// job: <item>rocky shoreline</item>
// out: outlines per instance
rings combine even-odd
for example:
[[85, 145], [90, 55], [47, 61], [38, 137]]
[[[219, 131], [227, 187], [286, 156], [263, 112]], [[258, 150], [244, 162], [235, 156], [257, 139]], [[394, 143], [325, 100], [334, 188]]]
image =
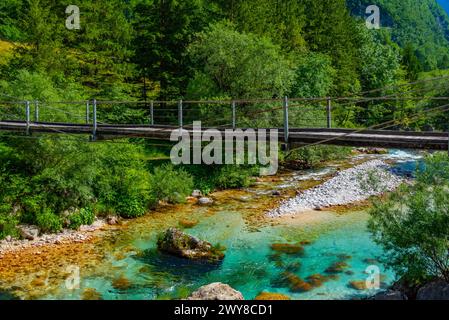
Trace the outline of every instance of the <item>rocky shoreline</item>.
[[80, 243], [88, 241], [93, 238], [93, 232], [101, 229], [108, 224], [106, 220], [98, 219], [92, 225], [86, 226], [81, 226], [79, 230], [64, 229], [60, 233], [54, 234], [44, 234], [36, 237], [32, 240], [26, 239], [21, 240], [9, 238], [0, 241], [0, 259], [4, 254], [12, 253], [27, 249], [51, 245], [57, 245], [65, 243]]
[[406, 180], [392, 173], [389, 169], [389, 165], [381, 160], [372, 160], [346, 170], [340, 171], [332, 178], [320, 185], [302, 192], [295, 197], [282, 202], [280, 206], [268, 212], [267, 215], [272, 218], [279, 217], [285, 215], [293, 215], [312, 210], [321, 210], [329, 207], [349, 204], [359, 202], [367, 199], [373, 196], [378, 196], [386, 192], [394, 190]]

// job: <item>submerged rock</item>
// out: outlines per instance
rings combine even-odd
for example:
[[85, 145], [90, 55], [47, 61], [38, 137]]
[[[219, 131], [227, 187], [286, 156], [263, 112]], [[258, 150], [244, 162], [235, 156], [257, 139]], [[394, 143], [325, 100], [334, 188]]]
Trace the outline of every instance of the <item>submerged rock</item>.
[[118, 290], [126, 290], [130, 288], [131, 286], [131, 282], [123, 275], [118, 278], [114, 279], [112, 283], [113, 288], [117, 289]]
[[366, 283], [367, 282], [362, 280], [360, 281], [350, 281], [348, 285], [349, 287], [353, 289], [362, 291], [367, 289]]
[[349, 266], [346, 262], [342, 261], [340, 261], [334, 263], [324, 271], [327, 273], [341, 273], [345, 271]]
[[271, 245], [271, 249], [274, 251], [287, 254], [298, 254], [300, 255], [304, 253], [304, 249], [301, 245], [295, 244], [280, 243], [276, 243]]
[[238, 291], [229, 286], [229, 285], [218, 282], [212, 283], [201, 287], [196, 291], [192, 293], [188, 300], [244, 300], [243, 295]]
[[262, 292], [257, 296], [256, 296], [254, 300], [291, 300], [289, 296], [282, 294], [278, 293]]
[[197, 220], [190, 220], [186, 219], [182, 219], [179, 221], [179, 225], [182, 227], [187, 228], [191, 228], [197, 225], [200, 222]]
[[101, 293], [100, 293], [94, 288], [86, 288], [83, 292], [82, 296], [82, 300], [103, 300]]
[[170, 228], [158, 238], [157, 246], [159, 250], [176, 256], [188, 259], [198, 260], [219, 261], [224, 258], [223, 248], [218, 248], [213, 246], [210, 243], [184, 233], [176, 228]]

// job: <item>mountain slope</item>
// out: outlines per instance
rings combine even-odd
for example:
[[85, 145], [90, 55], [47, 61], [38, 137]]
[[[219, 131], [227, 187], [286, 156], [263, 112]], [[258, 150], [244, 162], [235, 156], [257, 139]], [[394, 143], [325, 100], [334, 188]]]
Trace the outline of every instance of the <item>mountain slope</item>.
[[[437, 4], [436, 0], [347, 0], [347, 4], [353, 15], [361, 17], [365, 17], [365, 11], [366, 7], [372, 4], [379, 5], [381, 12], [381, 24], [384, 29], [389, 31], [393, 40], [403, 47], [411, 43], [416, 50], [416, 53], [420, 60], [426, 70], [432, 70], [438, 68], [442, 69], [449, 68], [449, 15]], [[447, 3], [447, 0], [441, 1]]]

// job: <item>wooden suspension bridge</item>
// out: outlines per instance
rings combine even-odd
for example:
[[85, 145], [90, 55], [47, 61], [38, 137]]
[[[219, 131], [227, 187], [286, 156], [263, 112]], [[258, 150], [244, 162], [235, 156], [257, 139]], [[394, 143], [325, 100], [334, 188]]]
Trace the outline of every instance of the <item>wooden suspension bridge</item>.
[[[448, 150], [449, 140], [448, 132], [421, 132], [366, 129], [341, 129], [331, 128], [332, 108], [330, 98], [325, 99], [327, 103], [326, 108], [327, 128], [300, 128], [290, 127], [289, 116], [289, 101], [286, 97], [282, 100], [283, 120], [283, 126], [278, 128], [264, 128], [268, 130], [277, 130], [279, 141], [289, 148], [294, 148], [314, 144], [325, 144], [346, 146], [396, 148], [409, 149]], [[51, 134], [90, 135], [93, 140], [139, 137], [157, 140], [169, 140], [173, 130], [181, 128], [193, 136], [194, 130], [191, 126], [183, 126], [183, 101], [178, 101], [177, 106], [177, 125], [155, 125], [154, 120], [154, 102], [149, 102], [150, 112], [150, 124], [105, 124], [97, 122], [97, 100], [86, 102], [85, 123], [39, 122], [39, 105], [35, 102], [34, 113], [34, 120], [30, 117], [31, 107], [28, 101], [23, 102], [25, 109], [23, 120], [0, 120], [0, 131], [19, 133], [25, 133], [29, 135], [40, 133]], [[247, 139], [246, 128], [237, 128], [236, 123], [236, 102], [232, 100], [232, 123], [226, 127], [221, 126], [214, 129], [222, 131], [229, 129], [239, 129], [234, 134], [234, 138], [240, 135]], [[212, 128], [204, 127], [201, 132]], [[448, 105], [439, 107], [449, 107]]]

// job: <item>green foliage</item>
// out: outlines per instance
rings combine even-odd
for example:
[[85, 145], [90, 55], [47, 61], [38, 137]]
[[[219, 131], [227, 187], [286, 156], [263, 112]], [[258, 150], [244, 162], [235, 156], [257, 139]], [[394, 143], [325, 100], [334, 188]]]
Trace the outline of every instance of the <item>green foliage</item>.
[[332, 66], [332, 62], [329, 56], [317, 53], [309, 53], [307, 54], [298, 56], [295, 60], [296, 68], [296, 75], [294, 83], [291, 89], [290, 96], [295, 97], [323, 97], [329, 95], [333, 88], [333, 84], [335, 75], [335, 70]]
[[324, 162], [329, 161], [341, 159], [351, 154], [352, 149], [347, 147], [331, 146], [327, 146], [319, 145], [315, 146], [306, 147], [294, 150], [288, 157], [289, 158], [285, 160], [295, 160], [300, 162], [304, 168], [310, 168], [315, 167]]
[[193, 179], [186, 171], [176, 168], [171, 164], [166, 164], [155, 169], [151, 179], [151, 195], [157, 199], [165, 201], [169, 203], [181, 203], [185, 202], [185, 198], [190, 195], [193, 190]]
[[13, 236], [17, 236], [18, 234], [16, 227], [16, 226], [19, 222], [17, 218], [18, 217], [16, 217], [10, 213], [4, 213], [0, 208], [0, 239], [2, 239], [9, 235]]
[[417, 182], [413, 185], [406, 185], [391, 194], [386, 201], [376, 201], [371, 213], [369, 227], [377, 243], [383, 246], [386, 251], [384, 262], [398, 275], [408, 282], [418, 284], [430, 278], [439, 277], [449, 281], [449, 256], [448, 252], [449, 242], [449, 208], [448, 204], [449, 194], [449, 184], [447, 178], [449, 174], [449, 158], [444, 154], [435, 154], [427, 157], [424, 164], [424, 168], [417, 172]]
[[[221, 22], [208, 27], [204, 32], [197, 35], [196, 41], [190, 45], [188, 52], [191, 58], [199, 70], [192, 81], [190, 95], [203, 98], [227, 95], [231, 97], [248, 98], [282, 96], [287, 92], [291, 85], [293, 74], [287, 59], [283, 57], [278, 46], [274, 45], [269, 38], [261, 38], [251, 34], [238, 33], [231, 23]], [[196, 89], [193, 93], [192, 86]]]
[[442, 67], [447, 56], [449, 48], [449, 18], [442, 8], [438, 6], [435, 0], [422, 0], [418, 1], [412, 0], [347, 0], [348, 6], [353, 13], [358, 16], [365, 17], [365, 10], [368, 5], [378, 5], [381, 9], [381, 23], [382, 27], [387, 28], [391, 31], [393, 38], [400, 46], [405, 47], [410, 44], [416, 49], [416, 55], [426, 71]]
[[69, 228], [77, 230], [82, 225], [91, 225], [94, 221], [95, 219], [95, 215], [92, 209], [88, 208], [81, 208], [79, 211], [72, 214], [69, 219], [70, 221]]
[[61, 218], [57, 215], [53, 213], [54, 212], [50, 209], [46, 208], [41, 211], [41, 212], [37, 214], [36, 220], [37, 226], [43, 231], [41, 232], [46, 232], [55, 233], [61, 231], [63, 226]]
[[249, 186], [252, 180], [251, 178], [259, 173], [258, 166], [234, 165], [211, 165], [207, 166], [199, 165], [191, 165], [183, 167], [194, 179], [194, 188], [201, 190], [203, 194], [207, 194], [215, 190], [240, 188]]

